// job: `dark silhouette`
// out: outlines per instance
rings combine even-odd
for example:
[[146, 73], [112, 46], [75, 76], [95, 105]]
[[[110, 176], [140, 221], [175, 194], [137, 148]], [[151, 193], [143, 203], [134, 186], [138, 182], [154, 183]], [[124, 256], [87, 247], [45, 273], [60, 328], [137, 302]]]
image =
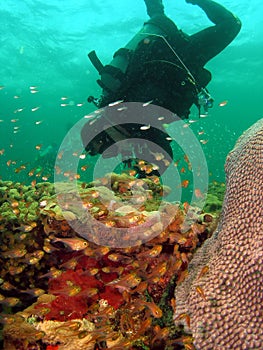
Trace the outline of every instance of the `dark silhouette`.
[[109, 65], [103, 66], [98, 59], [94, 51], [89, 56], [102, 77], [98, 82], [103, 89], [101, 98], [97, 101], [99, 108], [117, 100], [144, 102], [148, 101], [168, 109], [175, 113], [181, 118], [188, 118], [190, 108], [194, 103], [199, 107], [209, 108], [212, 103], [205, 88], [211, 79], [211, 73], [204, 68], [205, 64], [223, 50], [237, 35], [241, 27], [241, 23], [239, 19], [222, 6], [212, 0], [186, 0], [186, 2], [200, 6], [214, 25], [190, 36], [178, 29], [174, 22], [164, 14], [164, 8], [161, 0], [145, 0], [147, 12], [151, 19], [145, 23], [142, 29], [125, 47], [120, 49], [114, 54], [114, 58]]
[[[241, 24], [240, 20], [221, 5], [211, 0], [187, 0], [185, 2], [200, 6], [214, 25], [192, 35], [188, 35], [177, 28], [174, 22], [165, 15], [162, 0], [144, 0], [150, 19], [125, 47], [116, 51], [111, 62], [104, 67], [93, 50], [88, 55], [101, 77], [98, 82], [102, 89], [102, 94], [100, 98], [96, 99], [91, 95], [88, 100], [100, 108], [116, 101], [133, 102], [148, 102], [167, 109], [182, 119], [188, 119], [191, 107], [194, 103], [199, 108], [199, 115], [203, 113], [207, 114], [208, 110], [213, 104], [213, 100], [206, 88], [211, 79], [211, 73], [204, 68], [205, 64], [224, 49], [236, 36], [240, 30]], [[106, 151], [108, 147], [113, 145], [119, 140], [134, 138], [143, 138], [156, 144], [167, 153], [169, 157], [173, 159], [173, 153], [165, 129], [152, 127], [146, 131], [142, 132], [142, 124], [137, 124], [126, 118], [124, 112], [117, 126], [110, 126], [112, 114], [105, 112], [101, 117], [99, 121], [87, 123], [82, 130], [82, 140], [87, 151], [92, 155], [101, 154], [105, 157], [112, 157], [124, 152], [117, 147], [111, 148], [111, 152]], [[125, 152], [125, 158], [130, 165], [130, 158], [139, 158], [143, 155], [136, 154], [137, 145], [132, 145], [129, 153]], [[158, 175], [166, 169], [168, 162], [159, 162], [152, 156], [153, 162], [158, 163]], [[156, 153], [157, 149], [150, 149], [147, 155]], [[146, 149], [145, 145], [141, 144], [139, 149]], [[169, 118], [168, 123], [172, 122], [174, 118]], [[95, 131], [94, 138], [89, 136]]]

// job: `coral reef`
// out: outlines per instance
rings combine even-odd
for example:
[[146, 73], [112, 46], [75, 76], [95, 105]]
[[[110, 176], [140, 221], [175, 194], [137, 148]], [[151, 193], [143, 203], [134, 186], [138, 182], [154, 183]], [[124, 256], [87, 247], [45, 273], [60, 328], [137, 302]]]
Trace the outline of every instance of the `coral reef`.
[[219, 215], [221, 211], [222, 207], [223, 199], [225, 192], [225, 184], [214, 181], [210, 184], [209, 183], [208, 191], [204, 208], [203, 207], [204, 212], [208, 212], [215, 215]]
[[182, 284], [176, 288], [175, 295], [177, 306], [175, 316], [176, 324], [184, 323], [187, 329], [193, 333], [195, 347], [200, 350], [245, 349], [259, 350], [263, 348], [263, 334], [262, 330], [263, 318], [263, 251], [262, 247], [263, 237], [263, 214], [262, 210], [263, 192], [263, 119], [261, 119], [240, 137], [233, 150], [229, 154], [225, 165], [227, 179], [226, 194], [224, 199], [222, 216], [217, 230], [196, 253], [189, 266], [189, 275]]
[[[197, 247], [210, 235], [215, 225], [215, 221], [211, 215], [203, 215], [194, 207], [162, 201], [163, 195], [169, 191], [160, 184], [158, 178], [138, 179], [128, 175], [111, 174], [90, 184], [79, 182], [77, 186], [82, 208], [92, 216], [94, 225], [100, 225], [95, 237], [100, 241], [109, 233], [108, 228], [114, 229], [111, 233], [112, 246], [98, 245], [93, 237], [88, 241], [73, 228], [79, 228], [78, 220], [80, 207], [73, 201], [76, 195], [71, 186], [63, 183], [57, 185], [55, 197], [52, 185], [45, 183], [28, 188], [16, 183], [18, 190], [14, 199], [9, 192], [14, 184], [2, 182], [2, 188], [6, 187], [1, 206], [6, 214], [1, 216], [2, 240], [0, 257], [2, 262], [0, 286], [4, 345], [5, 350], [54, 349], [102, 349], [107, 347], [114, 349], [155, 349], [159, 348], [182, 349], [184, 345], [190, 349], [192, 341], [191, 337], [183, 335], [181, 331], [173, 326], [172, 314], [175, 307], [173, 295], [175, 283], [183, 280], [187, 275], [187, 267]], [[130, 242], [135, 244], [118, 249], [119, 239], [118, 228], [130, 229], [136, 240], [129, 236]], [[31, 204], [24, 196], [31, 192], [33, 211]], [[58, 198], [63, 199], [64, 206], [59, 205]], [[146, 233], [144, 242], [141, 239], [141, 232]], [[23, 211], [29, 210], [30, 214], [19, 215]]]

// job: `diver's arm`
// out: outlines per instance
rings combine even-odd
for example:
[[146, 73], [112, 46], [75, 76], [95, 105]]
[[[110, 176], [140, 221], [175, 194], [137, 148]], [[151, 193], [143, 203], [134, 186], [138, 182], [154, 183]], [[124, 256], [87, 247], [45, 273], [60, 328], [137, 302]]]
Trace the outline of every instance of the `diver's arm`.
[[191, 3], [199, 6], [205, 12], [207, 16], [215, 25], [197, 33], [191, 36], [191, 38], [203, 51], [202, 53], [205, 63], [224, 49], [237, 35], [241, 28], [241, 23], [238, 17], [237, 17], [228, 10], [221, 5], [213, 1], [209, 0], [186, 0], [187, 3]]
[[147, 13], [151, 18], [157, 15], [164, 15], [164, 7], [162, 1], [163, 0], [144, 0], [147, 9]]

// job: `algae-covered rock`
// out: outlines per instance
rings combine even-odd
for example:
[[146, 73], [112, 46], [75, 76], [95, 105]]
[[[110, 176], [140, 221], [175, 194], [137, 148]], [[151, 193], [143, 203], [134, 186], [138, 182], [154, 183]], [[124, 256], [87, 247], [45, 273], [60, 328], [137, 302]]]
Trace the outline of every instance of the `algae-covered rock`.
[[[42, 200], [43, 197], [49, 197], [54, 194], [54, 188], [53, 184], [47, 183], [40, 183], [35, 186], [27, 186], [20, 183], [16, 183], [9, 181], [0, 181], [0, 224], [12, 225], [13, 228], [18, 227], [25, 224], [29, 224], [38, 220], [39, 218], [39, 204]], [[3, 225], [3, 231], [5, 228]]]
[[221, 210], [222, 206], [222, 200], [219, 199], [216, 195], [209, 193], [208, 192], [206, 203], [204, 207], [204, 211], [207, 212], [211, 213], [218, 212]]
[[207, 212], [218, 215], [221, 211], [225, 192], [225, 184], [214, 181], [215, 182], [210, 183], [209, 185], [208, 192], [205, 205], [203, 210], [205, 211], [203, 212]]

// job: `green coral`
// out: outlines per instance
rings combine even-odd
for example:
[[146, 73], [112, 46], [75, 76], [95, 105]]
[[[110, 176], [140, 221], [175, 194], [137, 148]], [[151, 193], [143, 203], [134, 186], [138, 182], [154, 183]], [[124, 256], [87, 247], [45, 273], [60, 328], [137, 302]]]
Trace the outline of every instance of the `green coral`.
[[4, 223], [10, 225], [18, 225], [25, 224], [33, 222], [38, 220], [39, 216], [39, 204], [44, 198], [48, 198], [54, 194], [54, 188], [53, 184], [47, 183], [38, 183], [35, 187], [23, 185], [21, 183], [17, 183], [10, 181], [0, 181], [0, 223]]

